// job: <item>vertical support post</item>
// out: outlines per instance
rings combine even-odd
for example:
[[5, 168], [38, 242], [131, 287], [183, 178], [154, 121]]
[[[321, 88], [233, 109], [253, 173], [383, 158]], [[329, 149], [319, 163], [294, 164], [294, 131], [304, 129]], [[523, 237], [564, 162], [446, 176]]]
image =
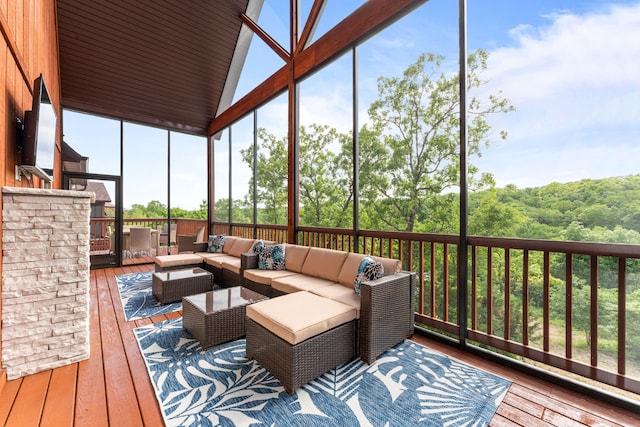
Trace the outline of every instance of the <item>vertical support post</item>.
[[229, 126], [228, 131], [228, 170], [229, 168], [228, 183], [228, 235], [232, 235], [232, 176], [233, 178], [232, 171], [232, 126]]
[[171, 191], [171, 172], [171, 131], [167, 128], [167, 208], [168, 230], [168, 254], [171, 254]]
[[459, 343], [461, 347], [466, 347], [467, 321], [468, 316], [467, 309], [468, 259], [468, 212], [467, 199], [468, 195], [467, 180], [467, 123], [466, 119], [467, 113], [467, 39], [466, 28], [467, 24], [466, 7], [466, 0], [459, 0], [459, 81], [460, 103], [460, 231], [458, 251], [458, 293]]
[[208, 193], [207, 214], [208, 229], [209, 233], [207, 234], [213, 234], [214, 227], [213, 226], [213, 222], [215, 218], [215, 184], [214, 180], [215, 174], [215, 150], [214, 144], [215, 136], [211, 135], [207, 137], [207, 148], [208, 170], [207, 189]]
[[291, 0], [290, 5], [291, 10], [290, 17], [290, 46], [291, 58], [287, 64], [288, 70], [288, 216], [287, 241], [294, 244], [297, 243], [297, 239], [299, 204], [298, 189], [299, 171], [299, 152], [298, 131], [299, 109], [299, 100], [295, 78], [295, 53], [298, 40], [298, 0]]
[[359, 175], [360, 171], [359, 164], [359, 139], [358, 92], [358, 49], [355, 45], [352, 50], [352, 101], [353, 125], [352, 129], [353, 151], [353, 232], [354, 239], [353, 250], [357, 254], [359, 251], [359, 187]]
[[252, 182], [253, 188], [253, 238], [256, 239], [257, 237], [257, 190], [257, 156], [258, 134], [258, 130], [257, 109], [254, 109], [253, 112], [253, 184]]

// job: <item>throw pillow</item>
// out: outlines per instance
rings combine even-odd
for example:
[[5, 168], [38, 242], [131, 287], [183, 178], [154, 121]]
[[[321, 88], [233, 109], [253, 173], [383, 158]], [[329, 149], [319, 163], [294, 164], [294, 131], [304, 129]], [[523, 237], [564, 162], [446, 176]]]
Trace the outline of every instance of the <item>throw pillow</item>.
[[276, 244], [274, 245], [264, 245], [262, 249], [258, 255], [258, 268], [262, 270], [285, 270], [285, 245], [281, 244]]
[[360, 294], [361, 287], [361, 283], [365, 281], [369, 281], [374, 280], [381, 278], [384, 274], [384, 267], [380, 262], [376, 262], [373, 258], [367, 256], [363, 258], [358, 268], [355, 280], [354, 289], [356, 293]]
[[265, 245], [263, 241], [262, 240], [258, 240], [254, 245], [252, 251], [253, 253], [258, 254], [264, 249]]
[[211, 253], [221, 253], [225, 242], [225, 237], [224, 233], [219, 235], [209, 235], [207, 251]]

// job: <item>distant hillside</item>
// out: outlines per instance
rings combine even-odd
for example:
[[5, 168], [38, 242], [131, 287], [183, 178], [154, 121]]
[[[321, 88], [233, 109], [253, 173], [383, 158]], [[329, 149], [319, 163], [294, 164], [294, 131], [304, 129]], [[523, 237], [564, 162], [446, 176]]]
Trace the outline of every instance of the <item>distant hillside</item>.
[[476, 192], [469, 195], [470, 217], [470, 231], [474, 234], [510, 235], [514, 237], [523, 237], [634, 243], [640, 243], [640, 175], [609, 178], [597, 180], [587, 179], [566, 184], [552, 183], [543, 187], [520, 189], [513, 185], [509, 185], [504, 188]]

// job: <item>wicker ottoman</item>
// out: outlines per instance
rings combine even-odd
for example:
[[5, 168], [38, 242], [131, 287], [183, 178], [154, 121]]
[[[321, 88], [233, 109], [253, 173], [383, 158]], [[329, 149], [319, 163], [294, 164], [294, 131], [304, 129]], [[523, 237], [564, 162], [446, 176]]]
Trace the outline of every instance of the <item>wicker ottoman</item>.
[[354, 308], [344, 304], [306, 292], [297, 292], [247, 306], [246, 333], [246, 352], [248, 358], [256, 360], [282, 383], [287, 393], [293, 394], [296, 389], [332, 369], [356, 357], [356, 312]]
[[241, 287], [234, 287], [226, 289], [218, 290], [189, 296], [183, 297], [183, 328], [192, 334], [194, 338], [198, 340], [204, 349], [240, 338], [245, 335], [245, 309], [247, 305], [267, 299], [267, 297], [251, 290]]
[[214, 284], [213, 279], [213, 275], [209, 272], [198, 267], [185, 269], [159, 272], [154, 272], [152, 276], [152, 294], [160, 303], [164, 304], [179, 301], [185, 296], [201, 293], [212, 290]]

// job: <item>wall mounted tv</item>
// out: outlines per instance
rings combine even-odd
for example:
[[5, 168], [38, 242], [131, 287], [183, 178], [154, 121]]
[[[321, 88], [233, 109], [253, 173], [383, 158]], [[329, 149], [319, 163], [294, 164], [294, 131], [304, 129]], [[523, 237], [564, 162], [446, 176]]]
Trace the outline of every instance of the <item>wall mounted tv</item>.
[[41, 73], [34, 83], [32, 110], [25, 113], [24, 135], [21, 150], [21, 168], [49, 182], [53, 180], [54, 158], [56, 142], [57, 116]]

